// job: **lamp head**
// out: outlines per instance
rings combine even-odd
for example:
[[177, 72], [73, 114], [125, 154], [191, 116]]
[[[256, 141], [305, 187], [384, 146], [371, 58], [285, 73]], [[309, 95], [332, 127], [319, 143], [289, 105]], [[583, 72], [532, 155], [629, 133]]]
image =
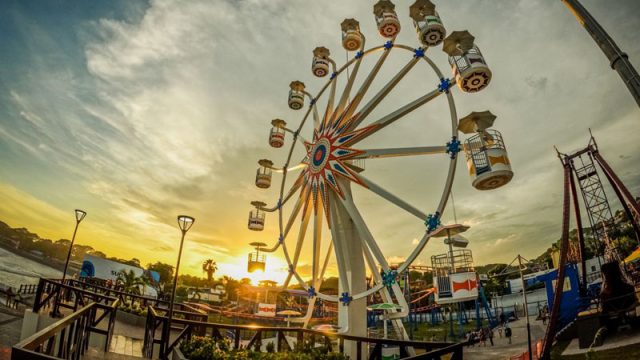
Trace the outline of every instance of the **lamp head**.
[[87, 213], [84, 211], [79, 209], [75, 209], [75, 215], [77, 223], [79, 223], [83, 220]]
[[193, 217], [185, 215], [178, 215], [177, 218], [178, 223], [181, 230], [186, 233], [192, 226], [195, 220]]

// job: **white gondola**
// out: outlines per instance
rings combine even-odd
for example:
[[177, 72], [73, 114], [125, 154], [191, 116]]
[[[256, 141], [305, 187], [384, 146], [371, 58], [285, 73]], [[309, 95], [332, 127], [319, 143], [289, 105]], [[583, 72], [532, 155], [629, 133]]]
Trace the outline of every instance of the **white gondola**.
[[256, 175], [255, 183], [258, 188], [269, 188], [271, 184], [272, 172], [273, 162], [266, 159], [262, 159], [258, 162], [260, 166], [258, 167]]
[[326, 76], [329, 72], [330, 64], [330, 53], [328, 49], [324, 47], [316, 47], [313, 51], [312, 67], [312, 71], [314, 75], [318, 77], [322, 77]]
[[395, 38], [400, 31], [401, 26], [395, 10], [395, 6], [390, 0], [379, 0], [374, 6], [373, 11], [378, 29], [380, 35], [386, 38]]
[[270, 131], [269, 142], [270, 146], [276, 148], [281, 148], [284, 144], [285, 135], [285, 131], [286, 121], [279, 119], [275, 119], [271, 121], [272, 127]]
[[452, 67], [453, 74], [460, 89], [466, 92], [477, 92], [487, 87], [491, 80], [492, 74], [480, 50], [474, 43], [474, 37], [466, 30], [464, 31], [455, 31], [448, 36], [444, 41], [443, 49], [449, 56], [449, 62]]
[[290, 83], [290, 89], [288, 99], [288, 104], [290, 108], [294, 110], [298, 110], [302, 108], [304, 104], [304, 93], [305, 87], [304, 83], [298, 81], [294, 81]]
[[464, 150], [470, 175], [472, 179], [472, 186], [479, 190], [491, 190], [505, 185], [512, 180], [513, 174], [505, 145], [501, 135], [498, 131], [488, 128], [492, 126], [496, 116], [487, 111], [482, 112], [473, 112], [460, 120], [458, 129], [465, 134], [476, 134], [465, 140], [464, 145]]
[[252, 201], [251, 204], [256, 207], [254, 210], [250, 211], [249, 215], [248, 228], [255, 231], [261, 231], [264, 229], [265, 219], [265, 214], [263, 208], [267, 205], [263, 202], [257, 201]]
[[360, 49], [364, 41], [363, 36], [360, 31], [359, 24], [358, 20], [352, 19], [346, 19], [341, 23], [342, 35], [342, 44], [344, 48], [348, 51], [356, 51]]
[[449, 251], [443, 254], [433, 255], [431, 258], [433, 273], [434, 284], [436, 288], [435, 297], [436, 304], [446, 304], [457, 303], [477, 299], [478, 295], [478, 286], [477, 275], [474, 268], [472, 253], [470, 250], [462, 249], [454, 250], [454, 247], [467, 247], [468, 241], [460, 236], [460, 233], [465, 232], [470, 227], [460, 224], [449, 225], [443, 226], [434, 231], [431, 236], [435, 238], [444, 237], [445, 239], [444, 243], [448, 245]]
[[439, 15], [435, 9], [435, 5], [428, 0], [417, 0], [414, 4], [410, 6], [410, 16], [413, 20], [413, 22], [419, 40], [423, 45], [432, 47], [441, 44], [446, 36], [446, 30]]

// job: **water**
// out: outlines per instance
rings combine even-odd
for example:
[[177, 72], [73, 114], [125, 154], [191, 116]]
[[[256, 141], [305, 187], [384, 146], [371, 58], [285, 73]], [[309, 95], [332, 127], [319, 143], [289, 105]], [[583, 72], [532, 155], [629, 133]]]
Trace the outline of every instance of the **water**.
[[4, 286], [10, 286], [16, 289], [22, 284], [37, 284], [40, 277], [51, 278], [60, 278], [63, 272], [15, 254], [0, 247], [0, 283]]

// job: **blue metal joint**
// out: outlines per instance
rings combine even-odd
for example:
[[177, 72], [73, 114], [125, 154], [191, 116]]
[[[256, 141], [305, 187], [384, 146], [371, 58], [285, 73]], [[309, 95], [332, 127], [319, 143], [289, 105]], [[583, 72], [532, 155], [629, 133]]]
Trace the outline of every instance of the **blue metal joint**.
[[280, 234], [278, 240], [278, 241], [280, 244], [284, 243], [284, 238], [283, 234]]
[[451, 140], [452, 141], [447, 142], [446, 145], [446, 153], [449, 154], [451, 159], [456, 159], [457, 155], [461, 150], [461, 143], [457, 138], [456, 136], [453, 136]]
[[425, 224], [427, 228], [428, 233], [430, 233], [437, 229], [441, 224], [440, 219], [440, 215], [437, 211], [433, 214], [429, 214], [426, 219]]
[[355, 59], [357, 59], [361, 58], [364, 54], [364, 52], [360, 51], [358, 51], [355, 55]]
[[387, 41], [384, 45], [385, 50], [388, 50], [392, 48], [393, 46], [393, 42], [389, 40], [390, 41]]
[[449, 90], [452, 85], [452, 83], [449, 79], [443, 78], [442, 79], [441, 77], [440, 82], [438, 85], [438, 89], [440, 92], [449, 93]]
[[312, 106], [316, 103], [316, 99], [314, 98], [313, 97], [310, 101], [310, 106]]
[[312, 286], [310, 287], [309, 287], [307, 291], [308, 291], [308, 294], [309, 298], [312, 298], [316, 296], [316, 292], [314, 287]]
[[397, 271], [395, 270], [389, 269], [387, 270], [382, 272], [381, 275], [383, 284], [387, 287], [391, 287], [392, 285], [396, 283], [396, 279], [398, 275]]
[[293, 265], [289, 265], [289, 269], [288, 269], [290, 274], [293, 274], [294, 273], [294, 269]]
[[344, 292], [341, 294], [341, 298], [340, 296], [339, 301], [343, 303], [343, 306], [347, 306], [352, 301], [352, 297], [350, 296], [348, 292]]
[[335, 78], [338, 74], [337, 72], [333, 72], [330, 76], [330, 78], [331, 80]]
[[424, 57], [425, 53], [425, 49], [423, 48], [418, 48], [414, 49], [414, 57], [419, 58]]

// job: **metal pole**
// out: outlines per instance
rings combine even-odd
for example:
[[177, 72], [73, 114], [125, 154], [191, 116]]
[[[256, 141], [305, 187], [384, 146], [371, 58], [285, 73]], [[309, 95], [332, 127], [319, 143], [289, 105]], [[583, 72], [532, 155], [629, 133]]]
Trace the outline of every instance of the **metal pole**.
[[178, 275], [183, 244], [186, 232], [185, 230], [182, 230], [182, 234], [177, 262], [175, 275], [174, 276], [174, 280], [171, 299], [168, 313], [167, 332], [167, 341], [170, 342], [171, 321], [172, 321], [173, 310], [175, 298], [177, 283], [178, 279]]
[[[74, 230], [66, 259], [62, 278], [60, 284], [64, 284], [68, 267], [73, 246], [80, 221], [76, 220], [76, 224]], [[62, 291], [62, 287], [60, 286], [56, 295], [53, 308], [51, 312], [51, 316], [56, 317], [61, 316], [59, 309], [60, 294]]]
[[620, 50], [617, 45], [602, 27], [580, 3], [578, 0], [561, 0], [573, 14], [579, 22], [591, 36], [609, 60], [611, 68], [617, 71], [639, 106], [640, 106], [640, 77], [635, 69], [628, 59], [628, 55]]
[[533, 360], [531, 337], [530, 323], [528, 313], [528, 306], [525, 283], [523, 278], [522, 265], [522, 258], [519, 253], [518, 255], [519, 267], [522, 286], [524, 306], [524, 315], [526, 319], [527, 330], [528, 350], [529, 356], [529, 360]]
[[76, 224], [74, 230], [66, 259], [65, 265], [63, 273], [62, 282], [63, 284], [66, 277], [66, 273], [68, 268], [68, 265], [72, 251], [78, 227], [80, 222], [76, 220]]

